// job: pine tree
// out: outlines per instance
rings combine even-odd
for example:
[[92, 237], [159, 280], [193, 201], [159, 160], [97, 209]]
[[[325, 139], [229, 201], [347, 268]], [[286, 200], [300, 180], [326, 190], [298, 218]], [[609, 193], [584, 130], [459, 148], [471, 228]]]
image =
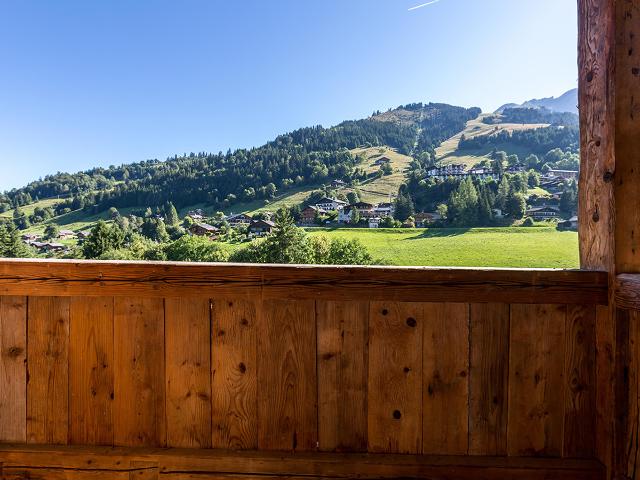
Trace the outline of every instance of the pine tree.
[[172, 202], [167, 202], [164, 209], [165, 211], [165, 221], [167, 225], [171, 226], [175, 226], [179, 224], [179, 217], [176, 208]]

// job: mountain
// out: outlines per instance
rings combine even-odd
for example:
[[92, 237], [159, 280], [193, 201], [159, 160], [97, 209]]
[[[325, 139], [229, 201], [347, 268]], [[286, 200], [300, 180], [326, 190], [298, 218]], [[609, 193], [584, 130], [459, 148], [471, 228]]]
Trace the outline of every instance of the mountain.
[[540, 109], [545, 108], [553, 112], [564, 113], [562, 112], [578, 114], [578, 92], [577, 88], [568, 91], [559, 97], [552, 97], [540, 99], [535, 99], [529, 100], [519, 105], [514, 103], [510, 103], [502, 106], [494, 113], [503, 113], [505, 109], [521, 107], [524, 108], [533, 108]]

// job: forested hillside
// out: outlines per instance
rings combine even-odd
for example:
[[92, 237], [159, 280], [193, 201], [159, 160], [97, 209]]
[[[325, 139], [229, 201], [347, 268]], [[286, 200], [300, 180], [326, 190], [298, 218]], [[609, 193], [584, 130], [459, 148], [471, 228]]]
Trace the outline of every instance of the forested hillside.
[[466, 122], [480, 114], [479, 108], [468, 109], [441, 104], [414, 104], [400, 107], [390, 112], [407, 113], [408, 121], [394, 121], [392, 115], [378, 113], [367, 119], [346, 122], [331, 128], [315, 127], [303, 128], [281, 136], [261, 147], [214, 154], [201, 152], [172, 157], [164, 161], [153, 160], [133, 164], [94, 169], [76, 174], [58, 173], [6, 193], [0, 197], [0, 212], [27, 205], [38, 199], [61, 197], [67, 200], [55, 205], [54, 215], [84, 208], [96, 213], [110, 208], [143, 207], [158, 207], [171, 200], [178, 208], [203, 202], [214, 208], [226, 208], [238, 202], [273, 198], [277, 193], [295, 186], [316, 184], [337, 178], [346, 182], [367, 178], [365, 172], [358, 168], [356, 158], [348, 151], [357, 147], [386, 145], [406, 154], [415, 151], [432, 152], [438, 144], [464, 128]]

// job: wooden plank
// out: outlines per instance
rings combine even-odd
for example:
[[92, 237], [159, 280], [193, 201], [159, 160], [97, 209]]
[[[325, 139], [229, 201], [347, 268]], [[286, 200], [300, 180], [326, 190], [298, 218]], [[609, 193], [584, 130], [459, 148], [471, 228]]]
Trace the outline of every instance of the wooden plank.
[[423, 389], [423, 454], [433, 454], [464, 455], [468, 453], [469, 369], [469, 304], [440, 303], [438, 304], [425, 304], [423, 367], [424, 384]]
[[596, 313], [596, 433], [595, 437], [596, 447], [596, 458], [600, 459], [605, 465], [611, 465], [613, 454], [614, 422], [613, 412], [615, 407], [614, 388], [612, 388], [616, 383], [615, 356], [615, 317], [611, 311], [611, 306], [596, 306]]
[[0, 445], [0, 462], [4, 462], [7, 469], [18, 467], [83, 469], [88, 472], [100, 470], [118, 472], [126, 471], [140, 462], [157, 464], [162, 477], [172, 478], [221, 478], [289, 478], [293, 477], [346, 479], [350, 478], [371, 479], [390, 479], [403, 478], [451, 480], [501, 480], [505, 478], [527, 480], [599, 480], [604, 478], [603, 468], [597, 461], [585, 460], [502, 457], [431, 456], [344, 454], [329, 453], [235, 452], [214, 450], [102, 449], [77, 447], [73, 449], [55, 449], [47, 448], [27, 450], [22, 446], [10, 447]]
[[0, 265], [0, 295], [85, 296], [119, 296], [189, 298], [199, 297], [285, 299], [297, 300], [302, 299], [355, 301], [368, 300], [414, 302], [441, 302], [444, 297], [450, 302], [554, 303], [607, 304], [607, 275], [601, 272], [546, 270], [462, 269], [418, 267], [352, 267], [212, 264], [104, 262], [1, 260]]
[[614, 206], [614, 175], [618, 177], [615, 147], [615, 117], [613, 64], [614, 60], [614, 3], [609, 0], [578, 0], [579, 16], [579, 103], [581, 148], [579, 222], [581, 268], [592, 270], [599, 269], [612, 271], [615, 262], [613, 237], [615, 213]]
[[26, 358], [27, 340], [26, 336], [27, 310], [27, 299], [23, 297], [0, 297], [0, 441], [7, 442], [26, 442], [26, 387], [27, 383], [26, 372]]
[[164, 324], [164, 304], [162, 299], [152, 299], [117, 297], [114, 304], [114, 364], [115, 380], [114, 421], [114, 444], [124, 446], [151, 446], [162, 447], [166, 445], [165, 411]]
[[114, 302], [112, 297], [72, 297], [70, 304], [69, 375], [69, 435], [71, 444], [94, 445], [113, 445], [113, 439], [114, 359], [113, 348], [113, 306]]
[[618, 433], [624, 433], [625, 441], [624, 449], [627, 453], [626, 464], [626, 474], [628, 478], [634, 479], [638, 478], [638, 461], [640, 453], [640, 434], [638, 425], [640, 424], [640, 319], [638, 315], [638, 311], [631, 311], [626, 313], [628, 317], [628, 380], [627, 389], [625, 397], [627, 414], [625, 419], [627, 424], [623, 432]]
[[165, 299], [166, 393], [167, 435], [167, 445], [171, 447], [204, 448], [211, 447], [212, 436], [211, 431], [211, 375], [210, 371], [211, 353], [210, 303], [209, 299]]
[[566, 305], [511, 305], [511, 313], [509, 383], [508, 454], [512, 456], [561, 456], [563, 449], [564, 397], [564, 366]]
[[615, 306], [618, 308], [632, 310], [640, 310], [640, 274], [620, 274], [616, 276], [614, 285], [615, 299]]
[[308, 301], [271, 301], [263, 303], [262, 310], [259, 316], [258, 355], [260, 359], [258, 366], [258, 445], [260, 450], [284, 450], [305, 451], [314, 450], [317, 445], [317, 419], [316, 338], [315, 303]]
[[412, 303], [382, 302], [371, 302], [370, 308], [369, 349], [368, 436], [368, 451], [375, 452], [417, 454], [422, 452], [422, 351], [424, 323], [424, 304]]
[[472, 304], [470, 310], [471, 353], [470, 358], [470, 389], [469, 450], [471, 455], [507, 455], [508, 388], [509, 338], [509, 305], [499, 304]]
[[69, 345], [70, 299], [66, 297], [30, 297], [29, 301], [28, 314], [28, 365], [29, 381], [27, 387], [27, 442], [37, 444], [67, 444], [69, 435]]
[[367, 400], [369, 304], [365, 302], [346, 302], [318, 301], [316, 307], [317, 313], [318, 391], [319, 413], [318, 411], [319, 449], [325, 451], [365, 452], [367, 448]]
[[257, 432], [257, 316], [255, 302], [231, 299], [213, 301], [212, 352], [212, 410], [213, 416], [212, 443], [214, 448], [237, 449], [256, 449], [258, 445]]
[[3, 480], [97, 480], [129, 480], [130, 476], [129, 472], [113, 472], [77, 470], [43, 469], [33, 469], [19, 467], [15, 468], [5, 468], [3, 471]]
[[564, 457], [593, 458], [595, 451], [595, 308], [587, 306], [568, 306], [567, 315], [565, 361], [565, 392]]

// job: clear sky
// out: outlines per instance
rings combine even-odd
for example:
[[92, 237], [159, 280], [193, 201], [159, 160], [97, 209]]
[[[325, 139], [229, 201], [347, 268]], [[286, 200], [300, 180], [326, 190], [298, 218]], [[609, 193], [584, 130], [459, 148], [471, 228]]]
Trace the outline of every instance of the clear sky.
[[320, 124], [327, 126], [406, 103], [435, 101], [492, 110], [504, 103], [561, 94], [577, 84], [576, 47], [576, 0], [441, 0], [429, 6], [409, 11], [426, 0], [0, 0], [0, 190], [16, 187], [55, 171], [74, 171], [198, 151], [217, 151], [258, 145], [281, 133], [305, 126]]

